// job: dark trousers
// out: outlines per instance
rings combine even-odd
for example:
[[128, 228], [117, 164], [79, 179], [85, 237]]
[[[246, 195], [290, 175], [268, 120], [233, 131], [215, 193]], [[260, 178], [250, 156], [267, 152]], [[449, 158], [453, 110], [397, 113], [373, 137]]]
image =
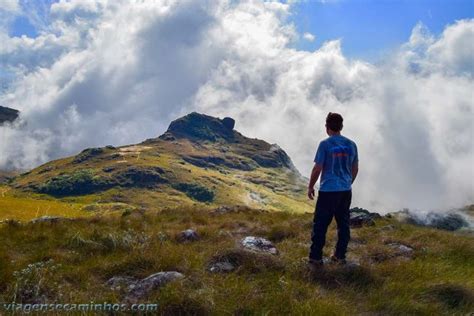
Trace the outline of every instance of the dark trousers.
[[352, 191], [323, 192], [319, 191], [314, 215], [312, 232], [311, 237], [312, 244], [310, 250], [309, 259], [319, 260], [322, 259], [322, 251], [325, 244], [327, 231], [328, 227], [334, 216], [336, 220], [338, 235], [338, 239], [334, 255], [340, 259], [345, 259], [346, 252], [350, 237], [350, 216], [349, 212], [352, 195]]

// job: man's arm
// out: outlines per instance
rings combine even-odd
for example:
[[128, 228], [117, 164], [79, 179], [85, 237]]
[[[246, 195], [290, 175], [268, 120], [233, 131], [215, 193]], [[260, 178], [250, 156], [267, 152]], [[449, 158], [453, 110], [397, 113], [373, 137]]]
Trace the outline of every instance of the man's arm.
[[308, 189], [308, 198], [312, 200], [314, 199], [315, 192], [314, 190], [314, 186], [318, 180], [323, 167], [321, 164], [319, 164], [315, 163], [312, 170], [309, 184]]
[[353, 163], [352, 168], [352, 172], [351, 170], [352, 176], [352, 183], [354, 182], [357, 176], [359, 170], [358, 161], [357, 161]]

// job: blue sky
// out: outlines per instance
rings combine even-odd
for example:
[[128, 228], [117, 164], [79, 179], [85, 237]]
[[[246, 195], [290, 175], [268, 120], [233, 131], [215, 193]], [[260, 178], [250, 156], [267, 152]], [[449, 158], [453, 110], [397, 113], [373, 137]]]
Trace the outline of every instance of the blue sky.
[[[291, 18], [300, 34], [307, 32], [315, 35], [315, 40], [311, 42], [303, 38], [296, 44], [296, 48], [311, 51], [320, 47], [323, 42], [336, 39], [342, 39], [345, 56], [373, 61], [407, 41], [413, 28], [418, 22], [422, 22], [434, 34], [440, 34], [446, 25], [454, 23], [457, 19], [474, 18], [474, 0], [316, 0], [306, 0], [296, 4]], [[33, 23], [25, 16], [20, 16], [12, 24], [10, 30], [10, 36], [17, 36], [26, 35], [34, 38], [38, 33]], [[54, 0], [34, 0], [27, 1], [29, 8], [37, 9], [39, 15], [45, 17], [45, 10]]]
[[297, 27], [299, 33], [310, 32], [316, 37], [312, 43], [303, 39], [296, 46], [301, 49], [312, 50], [319, 47], [324, 41], [341, 38], [343, 42], [343, 50], [346, 56], [371, 60], [407, 41], [413, 28], [418, 22], [422, 22], [434, 34], [440, 34], [446, 25], [461, 19], [474, 17], [474, 0], [356, 0], [322, 1], [308, 0], [297, 4], [295, 12], [292, 18]]

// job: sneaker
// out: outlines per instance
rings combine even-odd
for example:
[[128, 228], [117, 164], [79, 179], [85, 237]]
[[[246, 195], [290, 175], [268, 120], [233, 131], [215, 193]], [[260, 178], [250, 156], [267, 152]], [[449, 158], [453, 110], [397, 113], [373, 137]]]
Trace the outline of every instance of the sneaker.
[[342, 259], [337, 257], [334, 255], [333, 254], [330, 258], [331, 262], [342, 265], [345, 265], [347, 263], [346, 259]]

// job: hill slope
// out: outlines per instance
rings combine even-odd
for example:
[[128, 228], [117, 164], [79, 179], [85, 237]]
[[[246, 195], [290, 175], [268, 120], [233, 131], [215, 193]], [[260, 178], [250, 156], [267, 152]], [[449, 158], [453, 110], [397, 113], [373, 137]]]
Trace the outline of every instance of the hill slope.
[[[126, 303], [130, 301], [159, 304], [156, 314], [167, 315], [467, 315], [474, 310], [474, 246], [472, 235], [450, 232], [398, 223], [395, 219], [377, 218], [374, 225], [353, 229], [347, 258], [356, 263], [348, 266], [327, 265], [323, 270], [313, 273], [308, 271], [305, 260], [308, 253], [312, 215], [283, 212], [267, 212], [243, 208], [233, 209], [194, 207], [157, 211], [149, 210], [116, 216], [107, 216], [67, 220], [41, 221], [22, 224], [12, 221], [0, 226], [0, 300], [4, 302], [31, 303]], [[249, 236], [263, 237], [272, 241], [278, 252], [271, 254], [253, 251], [242, 247], [242, 239], [247, 240]], [[149, 287], [144, 287], [148, 276], [159, 277], [160, 273], [178, 277], [172, 282], [158, 282]], [[330, 227], [325, 255], [329, 255], [335, 244], [336, 231], [334, 222]], [[192, 228], [198, 234], [187, 239], [182, 238], [181, 231]]]
[[54, 198], [60, 201], [79, 205], [88, 210], [122, 210], [128, 208], [153, 208], [158, 209], [195, 204], [226, 205], [244, 205], [272, 210], [282, 210], [298, 212], [308, 211], [312, 209], [305, 196], [306, 182], [293, 165], [287, 154], [279, 147], [261, 140], [248, 138], [233, 129], [235, 123], [231, 118], [220, 119], [196, 113], [192, 113], [172, 122], [166, 132], [158, 138], [149, 139], [139, 144], [119, 147], [88, 148], [75, 156], [52, 161], [15, 178], [10, 185], [19, 195], [27, 194], [36, 198]]

